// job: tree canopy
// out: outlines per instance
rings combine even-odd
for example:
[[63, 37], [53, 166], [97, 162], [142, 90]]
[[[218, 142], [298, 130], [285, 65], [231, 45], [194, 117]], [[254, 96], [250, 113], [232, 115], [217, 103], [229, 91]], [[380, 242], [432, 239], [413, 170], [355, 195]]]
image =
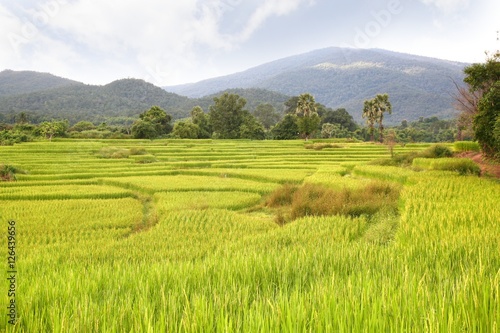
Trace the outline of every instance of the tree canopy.
[[473, 117], [473, 127], [474, 135], [481, 146], [484, 154], [490, 157], [500, 158], [500, 52], [498, 52], [487, 58], [486, 62], [473, 64], [464, 69], [465, 77], [464, 81], [468, 84], [470, 93], [475, 96], [479, 96], [476, 113]]

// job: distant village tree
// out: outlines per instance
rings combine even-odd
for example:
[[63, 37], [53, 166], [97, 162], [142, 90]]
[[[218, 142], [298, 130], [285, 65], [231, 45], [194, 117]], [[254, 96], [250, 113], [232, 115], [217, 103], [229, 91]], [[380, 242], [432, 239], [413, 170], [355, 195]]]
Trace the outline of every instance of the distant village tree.
[[316, 111], [316, 103], [313, 96], [308, 93], [303, 93], [298, 98], [296, 111], [297, 117], [297, 124], [300, 132], [303, 136], [306, 141], [307, 141], [313, 133], [317, 130], [321, 120]]

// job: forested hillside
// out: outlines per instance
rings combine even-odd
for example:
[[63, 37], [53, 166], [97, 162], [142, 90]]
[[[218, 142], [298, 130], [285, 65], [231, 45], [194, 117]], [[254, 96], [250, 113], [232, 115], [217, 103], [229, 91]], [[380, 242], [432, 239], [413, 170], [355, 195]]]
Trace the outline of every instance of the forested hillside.
[[424, 117], [437, 116], [441, 118], [449, 118], [455, 115], [452, 96], [456, 90], [454, 82], [461, 83], [463, 79], [463, 69], [466, 64], [374, 49], [362, 50], [335, 48], [329, 48], [282, 59], [255, 67], [243, 72], [186, 85], [165, 87], [168, 91], [192, 97], [197, 97], [214, 93], [227, 88], [262, 88], [293, 96], [305, 92], [313, 94], [318, 102], [332, 108], [345, 107], [357, 121], [361, 122], [361, 112], [364, 100], [368, 99], [379, 93], [388, 93], [394, 106], [393, 114], [387, 117], [387, 123], [398, 124], [404, 119], [411, 121]]

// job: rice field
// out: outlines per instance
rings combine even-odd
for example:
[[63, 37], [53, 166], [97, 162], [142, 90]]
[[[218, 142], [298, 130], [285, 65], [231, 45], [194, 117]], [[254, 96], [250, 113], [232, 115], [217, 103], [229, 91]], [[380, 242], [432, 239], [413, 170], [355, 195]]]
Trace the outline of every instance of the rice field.
[[[26, 171], [17, 175], [17, 182], [0, 182], [0, 219], [5, 235], [2, 242], [4, 277], [0, 285], [2, 310], [0, 331], [13, 332], [500, 332], [500, 184], [494, 180], [426, 167], [426, 161], [417, 161], [421, 168], [416, 169], [368, 165], [369, 161], [390, 156], [387, 148], [377, 144], [339, 144], [338, 148], [306, 149], [304, 142], [196, 140], [56, 140], [52, 142], [35, 142], [0, 148], [0, 164], [9, 164]], [[402, 185], [398, 214], [380, 213], [373, 216], [305, 216], [283, 225], [276, 223], [274, 211], [264, 204], [267, 195], [285, 184], [316, 184], [337, 190], [361, 188], [374, 180]], [[9, 221], [15, 221], [15, 296], [10, 295], [8, 233]], [[146, 152], [117, 159], [102, 157], [102, 148]], [[423, 150], [429, 146], [417, 144], [394, 148], [396, 152]], [[9, 323], [12, 298], [15, 302], [15, 324]], [[147, 156], [148, 163], [142, 163], [140, 156]]]

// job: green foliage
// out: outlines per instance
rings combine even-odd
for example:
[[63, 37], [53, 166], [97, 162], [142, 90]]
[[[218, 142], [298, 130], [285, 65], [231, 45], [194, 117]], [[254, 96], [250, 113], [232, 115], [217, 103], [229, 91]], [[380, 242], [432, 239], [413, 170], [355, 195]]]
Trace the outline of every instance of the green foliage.
[[240, 139], [265, 140], [265, 130], [263, 125], [251, 114], [247, 112], [244, 112], [243, 122], [240, 127]]
[[96, 128], [96, 127], [92, 122], [88, 121], [81, 121], [77, 123], [70, 128], [70, 131], [74, 131], [79, 132], [92, 130]]
[[51, 141], [53, 137], [61, 137], [65, 136], [67, 131], [69, 127], [69, 123], [66, 119], [62, 121], [54, 121], [48, 122], [49, 121], [42, 122], [38, 127], [39, 134]]
[[278, 140], [292, 140], [298, 138], [299, 128], [297, 124], [297, 117], [291, 114], [287, 114], [275, 127], [273, 127], [271, 131], [273, 139]]
[[279, 121], [281, 117], [279, 113], [277, 113], [275, 107], [272, 105], [268, 103], [262, 103], [264, 104], [259, 104], [253, 113], [253, 114], [257, 119], [257, 120], [261, 122], [265, 129], [269, 130], [272, 126], [273, 126]]
[[184, 122], [185, 121], [179, 121], [174, 124], [172, 135], [177, 138], [186, 139], [195, 139], [199, 138], [199, 134], [200, 130], [199, 126], [193, 123], [188, 121]]
[[148, 110], [140, 114], [139, 119], [133, 124], [132, 129], [132, 133], [135, 138], [142, 139], [146, 138], [148, 139], [152, 139], [163, 136], [171, 132], [172, 128], [170, 122], [172, 117], [159, 107], [157, 106], [153, 106]]
[[483, 64], [474, 64], [467, 67], [463, 70], [466, 76], [464, 80], [469, 86], [472, 93], [478, 92], [481, 96], [477, 108], [477, 112], [474, 117], [473, 122], [473, 127], [475, 138], [480, 144], [485, 155], [491, 157], [500, 156], [500, 136], [494, 128], [500, 120], [500, 53], [497, 53], [492, 56]]
[[322, 124], [328, 123], [333, 124], [338, 124], [344, 129], [348, 131], [353, 132], [359, 127], [353, 119], [352, 115], [349, 114], [345, 108], [341, 108], [334, 110], [327, 110], [325, 114], [321, 117], [322, 119]]
[[430, 158], [437, 158], [452, 157], [453, 155], [453, 151], [447, 146], [440, 144], [436, 144], [419, 153], [419, 157]]
[[371, 141], [374, 141], [374, 124], [377, 123], [379, 124], [379, 136], [380, 142], [383, 142], [383, 129], [384, 131], [383, 123], [384, 113], [386, 112], [390, 114], [392, 113], [392, 106], [389, 100], [388, 94], [377, 94], [374, 98], [369, 100], [365, 100], [364, 104], [362, 117], [365, 118], [369, 128], [370, 138]]
[[305, 93], [298, 96], [296, 112], [297, 116], [297, 124], [300, 134], [301, 132], [306, 141], [316, 132], [321, 121], [320, 117], [318, 116], [316, 107], [316, 103], [313, 96], [309, 93]]
[[19, 173], [26, 173], [25, 171], [18, 168], [14, 166], [6, 164], [0, 164], [0, 181], [5, 182], [16, 181], [17, 179], [16, 174]]
[[199, 106], [195, 106], [191, 111], [191, 119], [192, 123], [198, 126], [198, 138], [200, 139], [204, 139], [211, 138], [212, 134], [212, 128], [210, 123], [210, 119], [208, 115], [204, 113], [203, 109]]
[[28, 142], [33, 140], [31, 139], [33, 139], [31, 135], [21, 131], [9, 130], [3, 130], [1, 131], [0, 132], [0, 146], [15, 145], [13, 144], [24, 142]]
[[215, 105], [210, 106], [210, 119], [213, 131], [217, 134], [218, 138], [223, 139], [236, 139], [240, 137], [240, 127], [244, 121], [244, 116], [243, 109], [246, 104], [246, 100], [243, 98], [235, 94], [224, 93], [222, 96], [213, 98]]

